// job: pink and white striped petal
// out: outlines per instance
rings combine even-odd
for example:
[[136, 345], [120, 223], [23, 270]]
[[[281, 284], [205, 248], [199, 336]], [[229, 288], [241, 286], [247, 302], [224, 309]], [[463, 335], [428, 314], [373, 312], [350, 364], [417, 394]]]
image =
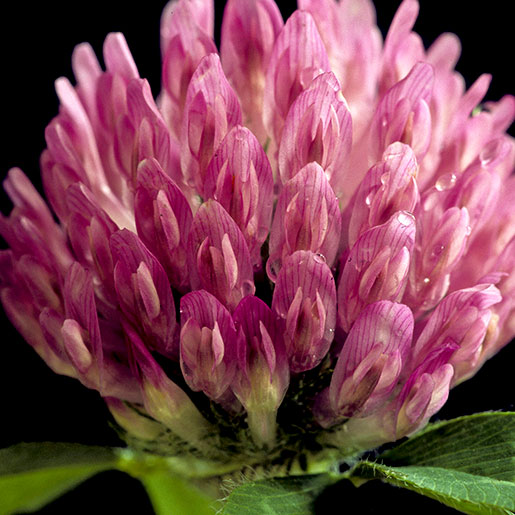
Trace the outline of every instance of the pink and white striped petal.
[[317, 162], [324, 170], [335, 193], [339, 196], [345, 187], [347, 168], [352, 142], [352, 120], [347, 104], [341, 92], [340, 85], [333, 72], [321, 73], [314, 79], [309, 87], [301, 93], [292, 104], [286, 117], [279, 148], [278, 161], [280, 179], [283, 184], [296, 175], [304, 166], [313, 161]]
[[263, 123], [263, 105], [265, 81], [265, 76], [275, 41], [284, 24], [279, 8], [273, 0], [229, 0], [225, 7], [221, 31], [221, 60], [226, 76], [238, 95], [245, 115], [244, 123], [254, 133], [261, 144], [265, 144], [267, 135]]
[[344, 262], [338, 286], [338, 309], [339, 321], [343, 329], [348, 332], [361, 311], [367, 305], [380, 300], [400, 301], [407, 285], [410, 262], [415, 243], [415, 219], [409, 212], [399, 211], [390, 218], [385, 224], [371, 228], [363, 234], [356, 242]]
[[275, 281], [283, 260], [298, 250], [309, 250], [322, 256], [330, 267], [334, 264], [339, 250], [341, 231], [341, 215], [336, 196], [330, 185], [326, 175], [320, 165], [316, 163], [310, 163], [286, 183], [279, 196], [271, 228], [269, 246], [269, 258], [267, 264], [267, 273], [271, 281]]
[[254, 267], [261, 268], [261, 247], [266, 239], [270, 229], [273, 205], [273, 176], [269, 161], [263, 149], [254, 135], [246, 128], [238, 125], [230, 131], [219, 146], [209, 164], [205, 178], [204, 191], [206, 198], [213, 198], [220, 203], [235, 221], [245, 237]]
[[235, 126], [241, 124], [242, 116], [238, 98], [228, 82], [223, 72], [218, 55], [213, 53], [202, 58], [192, 77], [187, 91], [181, 135], [181, 165], [186, 184], [191, 187], [195, 187], [199, 195], [204, 196], [204, 183], [208, 164], [219, 145], [228, 132]]
[[309, 251], [297, 251], [284, 261], [275, 286], [272, 302], [272, 308], [282, 320], [284, 327], [284, 333], [286, 349], [288, 355], [291, 372], [295, 374], [314, 368], [320, 363], [327, 353], [334, 337], [336, 322], [336, 291], [333, 274], [321, 256]]
[[134, 200], [134, 207], [137, 231], [141, 240], [156, 257], [165, 269], [169, 280], [172, 286], [180, 291], [184, 291], [189, 288], [189, 281], [187, 251], [187, 239], [191, 228], [193, 217], [187, 200], [177, 185], [165, 174], [158, 161], [154, 159], [149, 159], [142, 162], [138, 169], [137, 189]]
[[181, 298], [180, 306], [181, 320], [180, 349], [180, 363], [184, 378], [193, 391], [202, 391], [212, 399], [219, 402], [224, 400], [223, 396], [227, 397], [227, 391], [233, 380], [237, 365], [236, 358], [236, 330], [230, 312], [212, 295], [204, 290], [200, 290], [189, 293]]
[[232, 312], [243, 297], [254, 294], [253, 270], [249, 251], [243, 235], [236, 223], [222, 206], [214, 200], [210, 199], [201, 206], [194, 217], [188, 242], [188, 253], [190, 276], [190, 284], [193, 289], [204, 289], [213, 295]]

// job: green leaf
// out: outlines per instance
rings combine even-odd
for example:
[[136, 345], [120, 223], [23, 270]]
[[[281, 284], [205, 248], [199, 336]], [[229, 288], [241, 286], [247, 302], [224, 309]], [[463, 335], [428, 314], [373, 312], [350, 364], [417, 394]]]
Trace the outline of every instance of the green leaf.
[[154, 508], [156, 515], [192, 515], [214, 515], [215, 509], [213, 506], [213, 500], [198, 490], [187, 481], [172, 475], [167, 471], [156, 471], [156, 472], [145, 474], [139, 478], [145, 488]]
[[479, 515], [495, 515], [508, 514], [515, 510], [515, 484], [486, 477], [438, 467], [420, 466], [392, 467], [366, 461], [358, 464], [353, 470], [350, 478], [381, 479], [388, 483], [408, 489], [437, 500], [451, 507], [468, 514]]
[[58, 443], [22, 443], [0, 450], [0, 515], [6, 515], [14, 513], [35, 511], [98, 472], [116, 467], [118, 458], [115, 449], [100, 447], [92, 447], [78, 444]]
[[246, 483], [234, 489], [228, 497], [222, 511], [222, 515], [312, 515], [314, 501], [324, 488], [334, 482], [326, 473], [314, 476], [290, 477], [286, 478], [270, 479]]
[[515, 481], [515, 413], [488, 412], [463, 417], [430, 425], [425, 430], [392, 449], [379, 456], [379, 461], [387, 465], [398, 466], [416, 465], [421, 466], [440, 467], [506, 481]]

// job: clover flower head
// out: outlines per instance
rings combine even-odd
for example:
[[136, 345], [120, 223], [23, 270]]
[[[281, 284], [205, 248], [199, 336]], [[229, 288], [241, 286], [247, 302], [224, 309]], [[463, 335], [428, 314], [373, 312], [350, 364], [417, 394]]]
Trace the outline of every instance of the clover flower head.
[[296, 454], [336, 444], [346, 456], [417, 432], [446, 402], [451, 387], [470, 377], [515, 335], [515, 212], [514, 141], [505, 133], [515, 116], [515, 98], [481, 104], [491, 78], [483, 74], [467, 91], [454, 66], [461, 50], [456, 37], [444, 33], [427, 51], [413, 29], [418, 12], [417, 0], [403, 0], [383, 43], [371, 0], [299, 0], [299, 8], [284, 22], [273, 0], [228, 0], [223, 19], [219, 53], [213, 40], [213, 4], [207, 0], [177, 0], [165, 7], [161, 23], [162, 89], [156, 100], [139, 72], [121, 33], [108, 34], [103, 47], [105, 71], [87, 43], [77, 46], [72, 57], [76, 85], [62, 77], [55, 82], [61, 109], [45, 130], [47, 147], [41, 157], [41, 172], [47, 204], [20, 169], [11, 169], [3, 184], [14, 205], [11, 215], [0, 217], [0, 233], [10, 248], [0, 251], [0, 298], [15, 328], [55, 372], [73, 377], [101, 394], [131, 446], [169, 455], [191, 453], [220, 462], [238, 458], [243, 464], [272, 463], [287, 450]]

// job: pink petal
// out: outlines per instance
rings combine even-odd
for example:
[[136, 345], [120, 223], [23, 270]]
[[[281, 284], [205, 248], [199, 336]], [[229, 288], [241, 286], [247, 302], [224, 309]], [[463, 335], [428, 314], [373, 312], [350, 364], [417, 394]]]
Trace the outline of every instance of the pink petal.
[[297, 251], [285, 260], [274, 289], [272, 308], [285, 323], [285, 343], [292, 373], [297, 373], [312, 369], [318, 365], [326, 355], [333, 340], [336, 323], [336, 291], [333, 275], [329, 267], [320, 256], [309, 251]]
[[386, 149], [380, 162], [375, 165], [368, 171], [355, 195], [349, 226], [348, 242], [351, 247], [360, 235], [370, 228], [384, 223], [396, 212], [401, 211], [414, 212], [419, 200], [419, 195], [416, 181], [418, 166], [413, 150], [407, 145], [398, 142], [392, 144]]
[[204, 183], [208, 164], [215, 151], [227, 133], [235, 126], [241, 123], [241, 111], [238, 99], [225, 77], [217, 54], [210, 54], [201, 60], [193, 75], [187, 92], [182, 129], [182, 139], [181, 164], [186, 182], [190, 187], [194, 186], [199, 194], [204, 195]]
[[352, 120], [347, 104], [341, 93], [340, 84], [332, 72], [321, 74], [313, 80], [310, 86], [300, 94], [292, 104], [285, 121], [279, 149], [278, 162], [281, 181], [284, 183], [294, 176], [305, 165], [313, 161], [319, 163], [324, 170], [336, 194], [340, 194], [345, 186], [346, 166], [350, 153], [352, 141]]
[[271, 0], [260, 0], [256, 1], [246, 0], [229, 0], [225, 7], [221, 31], [221, 47], [220, 51], [222, 64], [227, 77], [237, 93], [241, 101], [243, 110], [246, 115], [245, 123], [257, 137], [261, 144], [265, 144], [266, 134], [263, 124], [263, 115], [262, 110], [265, 76], [270, 59], [274, 43], [284, 24], [278, 6]]
[[190, 231], [193, 218], [188, 202], [179, 188], [163, 171], [159, 163], [154, 158], [142, 162], [138, 169], [138, 185], [134, 201], [134, 206], [137, 231], [142, 241], [158, 259], [165, 269], [170, 283], [176, 288], [183, 292], [189, 285], [187, 254], [187, 236]]
[[236, 371], [236, 356], [234, 347], [236, 339], [236, 332], [230, 312], [213, 296], [202, 289], [188, 294], [181, 298], [180, 310], [181, 314], [181, 368], [186, 381], [195, 392], [201, 390], [207, 395], [214, 400], [220, 399], [230, 386]]
[[270, 279], [274, 282], [283, 260], [297, 250], [310, 250], [323, 256], [329, 266], [333, 265], [337, 255], [341, 231], [341, 217], [336, 196], [328, 181], [323, 169], [316, 163], [309, 163], [298, 174], [287, 182], [282, 190], [278, 200], [271, 229], [269, 245], [269, 259], [267, 265], [267, 272]]
[[261, 262], [261, 247], [268, 235], [271, 222], [273, 203], [273, 175], [268, 159], [261, 146], [253, 134], [247, 129], [241, 126], [236, 126], [227, 134], [214, 155], [207, 169], [204, 187], [205, 196], [217, 200], [226, 210], [238, 225], [244, 236], [250, 251], [252, 261], [255, 266], [260, 268]]
[[270, 59], [266, 75], [263, 110], [264, 124], [272, 141], [279, 142], [287, 114], [292, 103], [301, 92], [308, 87], [313, 79], [322, 72], [329, 71], [329, 62], [324, 46], [312, 17], [309, 13], [301, 11], [295, 11], [287, 21], [284, 27], [277, 37]]
[[374, 227], [366, 232], [357, 240], [344, 264], [338, 287], [339, 320], [344, 330], [348, 332], [354, 321], [365, 306], [376, 301], [383, 300], [400, 301], [402, 297], [407, 284], [411, 256], [414, 248], [415, 236], [415, 220], [412, 215], [404, 211], [400, 211], [392, 216], [389, 221], [382, 225]]
[[158, 261], [135, 234], [127, 230], [121, 230], [112, 235], [110, 240], [111, 250], [115, 264], [114, 273], [115, 288], [124, 318], [144, 335], [145, 341], [149, 346], [164, 354], [175, 356], [177, 351], [174, 340], [174, 335], [176, 324], [174, 303], [166, 273]]
[[248, 248], [243, 235], [235, 222], [220, 204], [214, 200], [207, 200], [199, 209], [194, 217], [188, 243], [188, 255], [190, 271], [190, 282], [193, 289], [205, 289], [212, 294], [232, 311], [244, 296], [254, 293], [253, 272]]

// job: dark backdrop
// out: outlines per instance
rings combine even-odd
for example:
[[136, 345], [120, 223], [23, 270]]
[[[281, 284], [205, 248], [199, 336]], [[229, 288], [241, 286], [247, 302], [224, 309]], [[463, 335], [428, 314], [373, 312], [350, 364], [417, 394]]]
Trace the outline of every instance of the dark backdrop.
[[[3, 17], [1, 36], [2, 87], [2, 128], [0, 160], [0, 177], [12, 166], [19, 166], [39, 185], [38, 158], [44, 146], [44, 128], [57, 111], [58, 105], [52, 82], [61, 75], [72, 77], [70, 58], [73, 46], [88, 40], [99, 54], [104, 36], [111, 31], [124, 31], [142, 77], [148, 78], [155, 95], [160, 89], [159, 20], [164, 1], [131, 2], [117, 0], [90, 0], [84, 3], [59, 1], [33, 3], [13, 2]], [[0, 447], [23, 441], [77, 441], [90, 444], [116, 445], [120, 443], [108, 425], [109, 415], [98, 395], [73, 380], [53, 374], [12, 328], [2, 312], [0, 394]], [[458, 33], [463, 45], [463, 55], [457, 66], [469, 85], [483, 72], [493, 73], [494, 78], [486, 99], [497, 100], [505, 93], [513, 92], [512, 69], [512, 28], [509, 16], [502, 10], [507, 4], [502, 0], [487, 2], [482, 11], [472, 10], [471, 3], [458, 3], [469, 6], [468, 10], [450, 11], [450, 0], [421, 0], [421, 15], [415, 29], [425, 38], [426, 47], [440, 33], [448, 31]], [[116, 513], [127, 510], [131, 513], [152, 513], [143, 491], [137, 482], [119, 473], [104, 473], [91, 480], [41, 512], [47, 514], [74, 513]], [[486, 364], [476, 377], [452, 391], [449, 401], [438, 416], [448, 418], [489, 409], [513, 409], [513, 392], [511, 370], [515, 355], [515, 345], [511, 345]], [[319, 508], [320, 513], [410, 513], [432, 509], [434, 513], [455, 513], [438, 504], [376, 483], [363, 486], [371, 495], [364, 496], [371, 507], [357, 510], [350, 507], [353, 490], [339, 488], [328, 494]], [[377, 2], [379, 24], [383, 32], [388, 26], [399, 2], [382, 0]], [[0, 198], [3, 213], [7, 214], [10, 204], [3, 192]], [[280, 5], [286, 15], [292, 11], [285, 3]], [[219, 3], [217, 23], [218, 28], [223, 1]]]

